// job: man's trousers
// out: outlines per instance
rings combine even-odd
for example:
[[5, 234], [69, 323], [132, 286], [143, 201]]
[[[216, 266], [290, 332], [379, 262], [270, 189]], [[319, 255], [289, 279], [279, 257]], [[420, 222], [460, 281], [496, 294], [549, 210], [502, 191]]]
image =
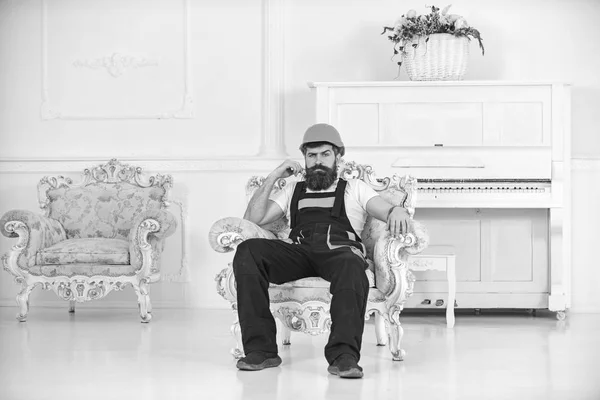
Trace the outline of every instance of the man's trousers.
[[330, 282], [330, 292], [332, 296], [330, 311], [332, 322], [330, 335], [325, 350], [325, 357], [330, 364], [340, 355], [344, 353], [351, 354], [359, 360], [369, 286], [365, 271], [367, 264], [359, 249], [348, 246], [331, 246], [329, 238], [321, 234], [315, 234], [308, 238], [303, 238], [298, 244], [268, 239], [250, 239], [243, 242], [238, 246], [233, 262], [233, 268], [237, 286], [237, 306], [245, 355], [257, 350], [277, 354], [276, 325], [269, 308], [268, 283], [280, 284], [308, 277], [320, 277]]

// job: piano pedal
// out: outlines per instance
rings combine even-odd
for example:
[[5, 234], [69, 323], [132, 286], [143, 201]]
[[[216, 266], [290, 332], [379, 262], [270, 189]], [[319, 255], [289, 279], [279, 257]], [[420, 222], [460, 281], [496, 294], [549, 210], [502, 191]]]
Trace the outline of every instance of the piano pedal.
[[444, 305], [444, 301], [441, 299], [437, 299], [435, 304], [438, 308], [439, 307]]
[[431, 300], [429, 299], [425, 299], [420, 303], [424, 305], [429, 305], [431, 304]]

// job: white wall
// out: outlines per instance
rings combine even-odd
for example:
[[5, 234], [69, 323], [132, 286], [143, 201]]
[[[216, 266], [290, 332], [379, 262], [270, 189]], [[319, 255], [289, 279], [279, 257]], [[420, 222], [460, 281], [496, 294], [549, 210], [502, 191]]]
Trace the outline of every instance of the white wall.
[[[212, 222], [221, 216], [242, 215], [244, 204], [243, 185], [249, 175], [269, 172], [283, 155], [274, 150], [270, 159], [255, 157], [266, 136], [283, 129], [287, 153], [296, 157], [298, 139], [313, 119], [313, 107], [306, 81], [391, 80], [397, 76], [396, 64], [390, 60], [392, 45], [379, 32], [410, 8], [425, 12], [423, 1], [367, 0], [206, 0], [153, 0], [151, 4], [137, 0], [95, 2], [91, 0], [0, 0], [0, 213], [13, 208], [37, 209], [35, 184], [45, 174], [76, 174], [85, 167], [115, 158], [143, 166], [147, 171], [171, 173], [175, 179], [174, 197], [186, 206], [185, 230], [178, 233], [185, 241], [185, 257], [191, 274], [189, 283], [160, 283], [152, 286], [154, 305], [226, 308], [227, 304], [216, 294], [214, 277], [233, 256], [214, 253], [206, 238]], [[593, 247], [583, 241], [594, 236], [600, 220], [596, 205], [600, 196], [593, 183], [600, 179], [600, 135], [596, 134], [600, 119], [600, 56], [598, 51], [600, 2], [592, 0], [482, 1], [453, 1], [452, 12], [464, 15], [483, 35], [486, 53], [482, 58], [475, 43], [471, 45], [470, 67], [465, 79], [562, 81], [573, 84], [573, 260], [573, 310], [600, 311], [600, 299], [593, 290], [600, 286], [600, 273], [594, 263]], [[73, 62], [107, 56], [116, 53], [153, 59], [158, 65], [129, 69], [114, 78], [107, 70], [73, 66]], [[0, 273], [0, 304], [12, 304], [17, 289], [6, 272]], [[118, 305], [134, 301], [132, 292], [112, 293], [103, 303]], [[166, 250], [166, 262], [181, 264], [181, 242], [175, 242]], [[33, 293], [32, 304], [60, 304], [52, 292]], [[269, 16], [270, 47], [265, 51], [263, 36], [265, 16]], [[0, 252], [5, 253], [15, 241], [1, 237]], [[163, 113], [164, 119], [147, 118]], [[403, 70], [398, 79], [408, 79]]]

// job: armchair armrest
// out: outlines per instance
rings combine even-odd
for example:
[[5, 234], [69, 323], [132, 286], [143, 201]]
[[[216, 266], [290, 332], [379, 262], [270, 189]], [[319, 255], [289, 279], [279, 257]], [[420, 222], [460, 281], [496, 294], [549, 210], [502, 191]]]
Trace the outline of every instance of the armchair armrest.
[[395, 291], [398, 284], [397, 274], [399, 270], [406, 270], [406, 260], [409, 254], [412, 255], [417, 254], [424, 250], [427, 246], [429, 241], [429, 237], [423, 225], [417, 221], [411, 220], [409, 227], [409, 231], [406, 235], [396, 238], [391, 237], [387, 230], [378, 238], [375, 244], [373, 258], [375, 269], [375, 282], [378, 289], [385, 294], [389, 294]]
[[130, 262], [137, 270], [144, 269], [149, 269], [149, 273], [158, 273], [160, 269], [160, 256], [164, 247], [164, 240], [169, 236], [173, 234], [177, 226], [177, 222], [173, 214], [165, 210], [159, 209], [145, 211], [137, 216], [133, 224], [129, 234], [130, 258]]
[[251, 238], [260, 238], [277, 239], [277, 236], [268, 230], [264, 229], [250, 221], [236, 217], [228, 217], [216, 221], [212, 226], [209, 232], [209, 241], [212, 247], [215, 251], [223, 253], [235, 250], [238, 245], [245, 240]]
[[17, 274], [16, 268], [27, 269], [35, 265], [36, 253], [40, 250], [67, 239], [65, 230], [61, 223], [57, 220], [37, 214], [27, 210], [10, 210], [4, 214], [0, 220], [0, 230], [4, 236], [12, 238], [18, 237], [19, 241], [5, 256], [5, 265], [12, 270], [13, 274]]

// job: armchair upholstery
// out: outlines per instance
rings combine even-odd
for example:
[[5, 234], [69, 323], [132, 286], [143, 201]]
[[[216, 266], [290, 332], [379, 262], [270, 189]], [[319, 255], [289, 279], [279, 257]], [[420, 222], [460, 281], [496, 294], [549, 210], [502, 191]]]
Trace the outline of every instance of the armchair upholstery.
[[[341, 161], [338, 174], [345, 179], [362, 179], [392, 204], [406, 207], [411, 217], [409, 232], [404, 237], [394, 238], [390, 236], [385, 223], [369, 217], [361, 236], [367, 250], [369, 267], [366, 272], [370, 285], [367, 307], [366, 320], [374, 313], [378, 345], [387, 345], [389, 335], [389, 345], [394, 360], [402, 360], [405, 355], [399, 344], [403, 333], [399, 317], [406, 299], [412, 294], [414, 279], [407, 267], [408, 254], [417, 254], [427, 246], [428, 237], [423, 226], [413, 219], [416, 201], [416, 179], [408, 176], [376, 179], [370, 166]], [[279, 341], [283, 344], [290, 344], [291, 331], [317, 335], [329, 331], [331, 324], [329, 309], [331, 298], [329, 283], [321, 278], [306, 278], [280, 285], [270, 284], [269, 291], [271, 309], [278, 326]], [[213, 223], [209, 235], [209, 242], [216, 252], [233, 252], [239, 243], [250, 238], [287, 239], [290, 229], [286, 216], [277, 221], [262, 227], [244, 219], [233, 217], [224, 218]], [[237, 296], [232, 264], [216, 275], [217, 292], [226, 300], [230, 302], [236, 317], [232, 330], [238, 346], [231, 351], [235, 358], [243, 357], [240, 327], [237, 318]], [[265, 178], [251, 177], [246, 187], [247, 200], [254, 192], [263, 182]], [[290, 180], [301, 179], [293, 176], [276, 182], [271, 194], [283, 188]]]
[[75, 302], [81, 302], [102, 298], [113, 290], [120, 290], [131, 284], [137, 295], [142, 323], [151, 321], [151, 307], [148, 285], [160, 279], [160, 258], [165, 240], [176, 229], [176, 219], [166, 209], [168, 205], [168, 194], [173, 182], [170, 175], [143, 176], [141, 168], [123, 164], [114, 159], [105, 164], [84, 170], [82, 182], [74, 184], [71, 179], [61, 176], [42, 178], [38, 185], [38, 198], [45, 215], [39, 215], [26, 210], [10, 210], [0, 218], [0, 229], [5, 236], [19, 240], [2, 259], [4, 269], [13, 275], [21, 290], [17, 297], [19, 309], [17, 320], [26, 321], [29, 305], [29, 295], [36, 286], [53, 291], [62, 299], [70, 301], [70, 312], [74, 311]]

